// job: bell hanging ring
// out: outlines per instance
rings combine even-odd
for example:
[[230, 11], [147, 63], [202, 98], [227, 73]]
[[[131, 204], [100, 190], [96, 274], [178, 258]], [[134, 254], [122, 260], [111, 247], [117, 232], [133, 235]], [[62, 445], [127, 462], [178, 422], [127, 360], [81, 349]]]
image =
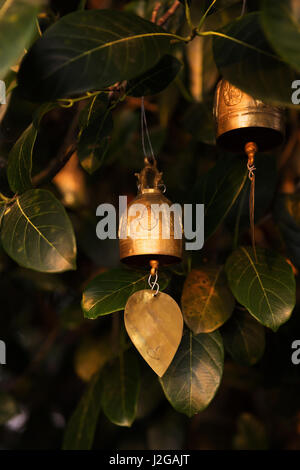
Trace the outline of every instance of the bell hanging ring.
[[164, 186], [162, 182], [162, 174], [157, 170], [156, 161], [150, 163], [146, 157], [144, 169], [137, 175], [139, 192], [136, 198], [127, 206], [127, 213], [122, 214], [120, 219], [119, 236], [120, 258], [122, 262], [132, 266], [147, 266], [152, 259], [157, 260], [160, 266], [181, 262], [182, 256], [182, 226], [181, 213], [171, 210], [172, 203], [162, 194], [161, 188]]
[[278, 146], [283, 142], [285, 134], [285, 121], [284, 112], [281, 108], [263, 103], [263, 102], [254, 98], [237, 88], [226, 80], [222, 79], [218, 84], [215, 96], [214, 110], [214, 114], [216, 129], [216, 136], [218, 145], [224, 149], [233, 152], [244, 152], [245, 145], [250, 142], [254, 142], [257, 146], [258, 151], [269, 151]]

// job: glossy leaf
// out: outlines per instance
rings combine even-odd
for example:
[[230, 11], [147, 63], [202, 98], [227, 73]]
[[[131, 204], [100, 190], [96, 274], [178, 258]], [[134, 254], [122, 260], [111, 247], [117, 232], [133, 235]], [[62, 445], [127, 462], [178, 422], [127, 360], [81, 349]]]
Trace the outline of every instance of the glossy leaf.
[[39, 126], [42, 118], [47, 112], [56, 107], [55, 103], [44, 103], [34, 114], [34, 120], [22, 134], [12, 148], [9, 154], [8, 161], [7, 175], [10, 187], [15, 193], [21, 193], [32, 187], [31, 177], [32, 167], [32, 157]]
[[274, 206], [274, 217], [279, 227], [287, 248], [287, 252], [290, 257], [292, 262], [298, 267], [300, 267], [300, 195], [296, 193], [294, 194], [279, 194], [276, 198]]
[[202, 176], [193, 191], [195, 200], [204, 204], [205, 218], [205, 222], [204, 226], [206, 239], [213, 234], [226, 216], [236, 200], [245, 183], [247, 176], [247, 170], [244, 159], [237, 156], [221, 155], [215, 166], [207, 173]]
[[300, 55], [299, 51], [300, 33], [300, 15], [299, 2], [294, 0], [277, 1], [271, 0], [263, 0], [262, 4], [261, 17], [263, 28], [268, 39], [278, 54], [292, 66], [297, 70], [300, 71]]
[[224, 353], [221, 335], [217, 332], [207, 334], [203, 333], [196, 335], [189, 331], [186, 331], [178, 350], [168, 370], [160, 380], [162, 387], [167, 398], [176, 410], [185, 414], [190, 417], [206, 408], [214, 397], [220, 384], [223, 371]]
[[107, 365], [102, 374], [102, 386], [101, 403], [104, 413], [111, 422], [120, 426], [131, 426], [134, 420], [136, 415], [140, 384], [139, 364], [136, 355], [131, 351], [120, 354], [118, 358], [111, 364]]
[[258, 13], [251, 13], [235, 21], [223, 29], [222, 33], [234, 39], [234, 40], [222, 37], [215, 37], [214, 42], [214, 54], [217, 65], [223, 77], [239, 88], [256, 98], [260, 99], [266, 102], [284, 106], [294, 106], [291, 101], [291, 85], [294, 80], [298, 78], [297, 73], [279, 58], [270, 47], [264, 35], [260, 22], [260, 18]]
[[211, 332], [217, 329], [231, 316], [235, 304], [235, 300], [228, 286], [226, 277], [222, 266], [213, 267], [211, 266], [202, 266], [201, 268], [192, 270], [188, 275], [185, 282], [182, 294], [181, 302], [184, 319], [188, 327], [192, 330], [194, 334], [205, 333]]
[[91, 174], [97, 170], [101, 165], [104, 159], [108, 149], [110, 141], [110, 137], [113, 129], [113, 124], [112, 115], [107, 102], [104, 102], [100, 94], [100, 97], [94, 97], [91, 103], [88, 107], [88, 116], [80, 133], [77, 152], [81, 165], [87, 172]]
[[104, 88], [123, 80], [128, 80], [144, 72], [154, 66], [162, 56], [168, 52], [172, 35], [160, 27], [150, 22], [132, 14], [115, 10], [87, 10], [74, 12], [63, 17], [47, 30], [43, 36], [36, 42], [26, 56], [21, 66], [19, 74], [19, 83], [25, 95], [33, 100], [50, 100], [83, 93], [87, 91]]
[[100, 409], [101, 383], [100, 377], [97, 373], [89, 384], [77, 407], [71, 417], [68, 423], [64, 434], [63, 449], [66, 450], [88, 450], [92, 447]]
[[243, 309], [237, 309], [233, 314], [230, 320], [222, 327], [222, 333], [225, 349], [235, 361], [241, 364], [250, 366], [258, 362], [261, 358], [265, 349], [265, 332], [264, 327], [245, 310]]
[[7, 254], [13, 258], [19, 265], [39, 271], [48, 272], [60, 272], [76, 268], [75, 260], [76, 258], [76, 245], [75, 238], [72, 226], [64, 208], [51, 192], [40, 189], [32, 189], [17, 197], [12, 205], [8, 207], [3, 218], [1, 236], [2, 244]]
[[126, 94], [137, 97], [157, 94], [166, 88], [174, 79], [179, 72], [182, 66], [181, 62], [173, 56], [169, 55], [165, 55], [154, 67], [143, 74], [129, 81], [127, 85]]
[[34, 0], [0, 0], [0, 53], [1, 57], [0, 68], [0, 79], [4, 79], [11, 66], [15, 65], [15, 64], [24, 52], [24, 49], [28, 47], [37, 30], [36, 21], [36, 16], [39, 9], [38, 7], [41, 2]]
[[[145, 272], [123, 269], [115, 269], [103, 273], [95, 277], [87, 286], [83, 293], [82, 302], [82, 307], [86, 318], [92, 319], [118, 311], [123, 310], [129, 297], [135, 292], [140, 290], [149, 288], [148, 283], [149, 272]], [[164, 290], [168, 283], [167, 277], [162, 273], [160, 273], [160, 289]]]
[[225, 267], [229, 285], [237, 301], [243, 305], [259, 322], [275, 331], [284, 323], [289, 319], [295, 304], [295, 279], [291, 267], [282, 256], [274, 252], [257, 247], [257, 263], [252, 248], [248, 247], [240, 247], [231, 254], [227, 260]]
[[21, 193], [32, 187], [31, 179], [32, 161], [32, 155], [33, 149], [37, 135], [37, 129], [31, 124], [23, 133], [13, 147], [9, 155], [7, 174], [10, 187], [15, 193]]

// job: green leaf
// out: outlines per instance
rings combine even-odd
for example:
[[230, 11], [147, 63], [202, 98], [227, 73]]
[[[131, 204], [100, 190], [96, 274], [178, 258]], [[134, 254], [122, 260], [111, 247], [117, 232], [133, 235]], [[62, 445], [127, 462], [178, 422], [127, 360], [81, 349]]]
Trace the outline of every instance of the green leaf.
[[[86, 318], [92, 319], [118, 311], [123, 310], [129, 297], [136, 291], [149, 288], [148, 283], [149, 273], [125, 269], [113, 269], [96, 276], [88, 285], [83, 293], [82, 302], [82, 307]], [[159, 281], [161, 290], [165, 289], [168, 283], [167, 276], [160, 272], [160, 277]]]
[[32, 165], [32, 157], [33, 149], [37, 135], [37, 129], [31, 124], [22, 134], [13, 147], [9, 154], [7, 173], [8, 180], [11, 190], [17, 193], [21, 193], [32, 187], [31, 177]]
[[233, 205], [244, 185], [247, 178], [247, 169], [245, 164], [245, 160], [234, 155], [221, 155], [215, 166], [207, 173], [201, 177], [193, 191], [195, 195], [194, 199], [204, 204], [205, 218], [205, 240], [213, 234], [224, 219]]
[[243, 365], [251, 366], [258, 362], [264, 354], [265, 346], [265, 331], [263, 326], [259, 323], [245, 310], [241, 308], [236, 310], [229, 321], [222, 327], [222, 333], [225, 349], [231, 356], [233, 360]]
[[276, 56], [270, 47], [263, 33], [260, 23], [260, 18], [258, 13], [251, 13], [235, 21], [223, 29], [221, 34], [225, 34], [235, 40], [222, 37], [215, 37], [214, 42], [214, 54], [217, 65], [223, 77], [242, 90], [254, 97], [264, 101], [277, 105], [295, 107], [291, 101], [291, 85], [294, 80], [298, 78], [296, 73], [285, 63], [280, 58]]
[[132, 351], [124, 352], [120, 353], [119, 357], [111, 364], [107, 365], [103, 371], [102, 376], [102, 386], [101, 403], [104, 413], [109, 420], [115, 424], [121, 426], [131, 426], [134, 420], [136, 415], [140, 383], [139, 364], [136, 356]]
[[220, 384], [223, 371], [224, 359], [224, 353], [222, 339], [218, 331], [209, 334], [201, 333], [195, 336], [191, 331], [186, 331], [183, 336], [182, 341], [176, 354], [168, 370], [160, 380], [162, 387], [167, 398], [173, 407], [178, 411], [185, 414], [190, 417], [206, 408], [214, 397]]
[[274, 216], [287, 247], [287, 251], [293, 263], [298, 267], [300, 267], [300, 194], [296, 193], [294, 194], [281, 194], [277, 195], [274, 206]]
[[228, 320], [232, 313], [235, 305], [235, 300], [227, 284], [227, 280], [222, 266], [213, 267], [211, 266], [202, 266], [201, 268], [191, 270], [186, 279], [183, 289], [181, 302], [184, 319], [188, 327], [192, 330], [194, 334], [205, 333], [211, 332], [219, 328], [222, 324]]
[[100, 409], [101, 383], [100, 377], [98, 374], [94, 376], [71, 417], [67, 425], [64, 435], [63, 450], [88, 450], [92, 447]]
[[257, 263], [252, 248], [248, 247], [240, 247], [231, 254], [227, 260], [225, 267], [229, 285], [237, 301], [243, 305], [259, 322], [275, 331], [290, 318], [293, 309], [295, 305], [295, 279], [291, 267], [282, 256], [274, 252], [257, 247]]
[[3, 218], [1, 236], [3, 247], [9, 256], [11, 256], [19, 265], [42, 272], [60, 272], [76, 268], [76, 243], [73, 228], [64, 208], [51, 192], [40, 189], [34, 189], [28, 191], [16, 198], [13, 204], [8, 207]]
[[9, 154], [8, 161], [7, 175], [10, 188], [17, 193], [21, 193], [32, 187], [31, 177], [32, 167], [32, 159], [33, 151], [38, 131], [39, 125], [43, 116], [57, 105], [53, 103], [45, 103], [35, 112], [34, 120], [22, 134], [12, 148]]
[[7, 422], [19, 412], [19, 409], [17, 404], [11, 395], [8, 394], [4, 392], [0, 392], [0, 426]]
[[133, 79], [128, 82], [127, 87], [126, 94], [132, 96], [138, 97], [157, 94], [166, 88], [175, 78], [182, 66], [181, 62], [173, 56], [169, 55], [165, 55], [152, 69]]
[[1, 57], [0, 68], [0, 79], [4, 79], [11, 66], [15, 64], [24, 52], [24, 49], [28, 47], [37, 30], [36, 21], [36, 16], [39, 10], [38, 6], [41, 2], [34, 0], [0, 0], [0, 53]]
[[101, 165], [104, 159], [108, 149], [110, 141], [110, 137], [113, 129], [113, 122], [112, 115], [107, 103], [104, 102], [101, 95], [98, 97], [94, 97], [91, 103], [88, 107], [89, 113], [85, 125], [80, 133], [77, 152], [81, 165], [87, 172], [91, 174], [97, 170]]
[[262, 3], [261, 16], [262, 24], [266, 35], [268, 39], [277, 53], [293, 67], [300, 72], [300, 55], [299, 51], [300, 33], [300, 16], [299, 3], [294, 0], [286, 0], [283, 2], [271, 0], [264, 0]]
[[35, 43], [22, 62], [19, 74], [19, 83], [25, 95], [35, 101], [61, 98], [107, 87], [123, 80], [129, 80], [151, 68], [169, 51], [170, 41], [174, 36], [155, 24], [129, 13], [115, 10], [87, 10], [74, 12], [63, 17], [47, 30], [41, 38]]

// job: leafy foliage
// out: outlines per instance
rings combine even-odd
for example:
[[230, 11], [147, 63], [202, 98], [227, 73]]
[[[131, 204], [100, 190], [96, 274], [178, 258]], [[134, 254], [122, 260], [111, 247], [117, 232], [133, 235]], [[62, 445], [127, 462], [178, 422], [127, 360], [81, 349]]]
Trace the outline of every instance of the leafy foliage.
[[284, 323], [288, 320], [295, 305], [295, 279], [290, 265], [279, 254], [260, 248], [257, 249], [257, 261], [255, 258], [253, 249], [249, 247], [240, 247], [230, 255], [226, 263], [226, 271], [230, 287], [238, 302], [245, 306], [247, 309], [259, 322], [275, 331]]
[[225, 348], [236, 362], [250, 366], [258, 362], [261, 358], [265, 349], [265, 336], [264, 327], [252, 317], [250, 316], [248, 312], [240, 308], [235, 311], [230, 320], [226, 323], [222, 329], [222, 335]]
[[190, 417], [206, 408], [214, 396], [220, 384], [223, 371], [223, 363], [224, 355], [222, 339], [219, 332], [195, 335], [190, 331], [186, 331], [183, 336], [181, 344], [168, 370], [160, 380], [165, 394], [168, 399], [174, 408]]
[[7, 208], [3, 218], [1, 236], [1, 241], [6, 252], [22, 266], [40, 271], [49, 272], [60, 272], [71, 269], [75, 269], [76, 245], [73, 229], [65, 210], [59, 201], [55, 198], [51, 192], [40, 189], [32, 189], [17, 197], [15, 201], [11, 206]]
[[[83, 293], [82, 306], [84, 313], [87, 318], [94, 319], [100, 316], [109, 314], [118, 311], [123, 310], [130, 295], [137, 291], [144, 289], [148, 287], [148, 273], [126, 269], [114, 269], [99, 275], [90, 282]], [[166, 286], [168, 281], [165, 275], [161, 280], [160, 287], [162, 291]]]
[[136, 355], [130, 352], [120, 353], [114, 363], [107, 365], [103, 372], [102, 381], [102, 386], [101, 403], [104, 412], [111, 422], [121, 426], [131, 426], [135, 418], [140, 384], [139, 377], [139, 368]]
[[185, 321], [194, 334], [205, 333], [211, 332], [219, 328], [231, 316], [235, 303], [234, 299], [231, 292], [228, 287], [225, 274], [222, 266], [213, 267], [209, 266], [204, 266], [200, 269], [195, 269], [190, 272], [186, 279], [182, 294], [182, 309]]
[[51, 100], [106, 87], [123, 80], [132, 78], [153, 66], [162, 56], [168, 52], [172, 35], [167, 33], [161, 28], [141, 18], [128, 13], [111, 10], [101, 10], [97, 11], [79, 11], [65, 16], [49, 29], [35, 44], [25, 58], [21, 66], [19, 77], [19, 84], [25, 95], [33, 100]]
[[24, 52], [24, 49], [28, 47], [36, 32], [36, 15], [38, 11], [38, 4], [41, 3], [33, 0], [1, 0], [0, 5], [0, 34], [1, 54], [0, 77], [3, 81], [10, 68], [10, 67], [14, 65]]
[[100, 375], [95, 375], [88, 387], [86, 391], [68, 423], [64, 436], [63, 449], [66, 450], [87, 450], [92, 447], [94, 436], [101, 404], [99, 398], [101, 391]]
[[[257, 12], [245, 16], [235, 21], [223, 29], [221, 35], [214, 38], [214, 54], [217, 65], [220, 71], [224, 77], [235, 85], [254, 97], [277, 105], [293, 107], [294, 106], [291, 102], [291, 84], [297, 77], [297, 73], [277, 56], [273, 52], [266, 39], [263, 32], [260, 21], [260, 16]], [[234, 38], [234, 41], [226, 38], [224, 35]]]
[[[110, 1], [110, 10], [98, 0], [88, 2], [0, 0], [1, 77], [5, 82], [7, 104], [0, 109], [0, 203], [1, 345], [8, 344], [7, 364], [1, 366], [0, 431], [1, 448], [58, 448], [64, 427], [63, 449], [118, 448], [208, 448], [263, 449], [271, 447], [299, 448], [297, 420], [300, 387], [297, 368], [292, 364], [290, 347], [299, 328], [296, 282], [299, 266], [299, 107], [291, 102], [292, 83], [299, 72], [299, 10], [295, 2], [243, 2], [239, 0], [160, 2], [154, 0]], [[135, 322], [125, 338], [122, 311], [131, 295], [148, 288], [149, 266], [141, 270], [120, 268], [118, 240], [96, 238], [96, 206], [104, 201], [117, 205], [118, 195], [127, 195], [130, 202], [137, 194], [134, 173], [142, 167], [144, 155], [141, 139], [140, 111], [143, 96], [149, 134], [167, 189], [167, 196], [175, 203], [205, 204], [205, 243], [201, 252], [185, 253], [182, 265], [169, 268], [159, 266], [158, 283], [181, 306], [186, 330], [173, 358], [159, 381], [137, 353], [142, 350], [157, 373], [155, 350], [147, 347], [147, 308], [139, 303], [140, 349], [131, 347], [138, 332]], [[286, 115], [288, 140], [284, 148], [255, 156], [255, 230], [257, 258], [249, 243], [249, 187], [246, 155], [227, 154], [216, 147], [213, 97], [220, 74], [245, 92], [264, 102], [292, 109]], [[170, 308], [168, 324], [163, 310], [150, 318], [155, 322], [155, 343], [160, 332], [164, 348], [176, 312]], [[177, 411], [190, 417], [210, 407], [198, 422], [174, 412], [167, 401]], [[215, 403], [211, 403], [222, 382], [221, 391]], [[181, 313], [177, 310], [178, 324], [182, 325]], [[245, 403], [251, 407], [251, 414], [245, 412]], [[228, 354], [224, 370], [224, 347]], [[281, 327], [276, 336], [263, 327], [276, 331]]]

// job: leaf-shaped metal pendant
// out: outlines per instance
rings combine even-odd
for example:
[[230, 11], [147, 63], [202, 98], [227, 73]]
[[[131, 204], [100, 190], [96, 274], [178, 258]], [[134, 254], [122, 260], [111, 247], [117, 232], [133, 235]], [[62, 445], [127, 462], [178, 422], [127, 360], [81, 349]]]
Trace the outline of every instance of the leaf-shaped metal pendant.
[[124, 317], [126, 330], [134, 345], [142, 356], [159, 377], [163, 376], [170, 364], [178, 348], [182, 337], [183, 325], [183, 320], [181, 311], [177, 303], [167, 294], [160, 292], [155, 296], [153, 290], [142, 290], [131, 295], [126, 304]]

